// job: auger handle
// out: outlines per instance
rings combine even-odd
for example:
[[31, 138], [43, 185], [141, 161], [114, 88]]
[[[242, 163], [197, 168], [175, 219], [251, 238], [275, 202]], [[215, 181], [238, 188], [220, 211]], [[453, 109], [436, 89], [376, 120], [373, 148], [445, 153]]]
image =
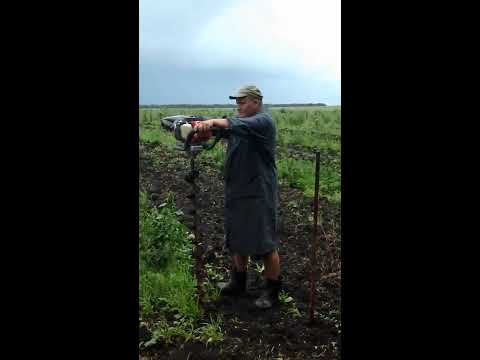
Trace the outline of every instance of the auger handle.
[[[203, 149], [208, 150], [212, 149], [221, 138], [226, 136], [228, 134], [228, 130], [224, 128], [216, 126], [212, 126], [209, 130], [212, 131], [212, 134], [215, 134], [215, 138], [213, 142], [209, 144], [207, 142], [200, 144], [202, 145]], [[187, 136], [185, 142], [184, 151], [188, 151], [191, 145], [190, 143], [193, 138], [193, 137], [197, 132], [196, 130], [192, 130]]]

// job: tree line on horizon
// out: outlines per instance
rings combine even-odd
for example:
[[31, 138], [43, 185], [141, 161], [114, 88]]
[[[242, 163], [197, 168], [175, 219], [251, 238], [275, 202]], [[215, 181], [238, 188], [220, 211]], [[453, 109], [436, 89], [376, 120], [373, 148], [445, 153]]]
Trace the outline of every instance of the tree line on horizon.
[[[156, 108], [160, 107], [169, 108], [228, 108], [236, 108], [235, 104], [167, 104], [163, 105], [155, 104], [150, 104], [146, 105], [139, 105], [140, 108]], [[299, 107], [328, 106], [324, 103], [292, 103], [288, 104], [264, 104], [265, 107]]]

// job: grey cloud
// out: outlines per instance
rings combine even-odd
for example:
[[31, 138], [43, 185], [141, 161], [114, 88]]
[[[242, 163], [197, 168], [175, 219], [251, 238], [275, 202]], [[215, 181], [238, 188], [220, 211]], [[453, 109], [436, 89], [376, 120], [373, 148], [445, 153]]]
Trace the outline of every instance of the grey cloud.
[[191, 67], [174, 67], [158, 63], [151, 63], [140, 66], [140, 104], [206, 103], [229, 103], [228, 95], [242, 84], [254, 83], [263, 91], [266, 103], [315, 102], [325, 102], [333, 105], [340, 104], [337, 89], [332, 89], [328, 83], [323, 86], [317, 82], [311, 82], [294, 74], [273, 73], [234, 68], [202, 69]]
[[[198, 53], [192, 52], [192, 41], [198, 33], [213, 17], [218, 15], [227, 7], [233, 4], [235, 0], [223, 1], [210, 0], [196, 1], [181, 1], [164, 2], [140, 0], [140, 85], [139, 92], [141, 104], [208, 103], [229, 103], [228, 94], [244, 83], [256, 83], [265, 94], [265, 101], [271, 103], [306, 102], [325, 102], [329, 104], [340, 104], [340, 89], [316, 74], [309, 77], [300, 75], [292, 71], [280, 71], [260, 65], [257, 58], [255, 64], [249, 65], [245, 62], [241, 67], [236, 64], [216, 64], [213, 68], [198, 60], [202, 57], [213, 57], [217, 55], [217, 51], [199, 49]], [[240, 41], [243, 39], [232, 39], [232, 41]], [[224, 50], [218, 49], [218, 55]]]

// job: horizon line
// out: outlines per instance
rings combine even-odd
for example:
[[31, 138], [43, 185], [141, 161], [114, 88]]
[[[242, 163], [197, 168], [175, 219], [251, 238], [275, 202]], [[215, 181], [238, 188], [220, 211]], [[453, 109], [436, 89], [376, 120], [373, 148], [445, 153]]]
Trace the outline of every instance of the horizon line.
[[[235, 104], [227, 103], [175, 103], [163, 104], [155, 103], [151, 103], [149, 104], [139, 104], [139, 106], [173, 106], [184, 105], [193, 106], [197, 105], [204, 106], [218, 105], [232, 107], [236, 107], [236, 105]], [[318, 102], [320, 103], [265, 103], [262, 105], [275, 106], [283, 105], [298, 106], [302, 105], [311, 106], [341, 106], [341, 104], [329, 104]]]

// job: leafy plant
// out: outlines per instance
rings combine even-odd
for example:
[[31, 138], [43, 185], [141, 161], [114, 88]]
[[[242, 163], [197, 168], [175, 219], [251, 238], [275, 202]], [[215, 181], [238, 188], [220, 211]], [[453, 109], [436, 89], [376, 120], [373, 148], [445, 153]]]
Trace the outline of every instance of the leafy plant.
[[202, 326], [195, 330], [199, 340], [203, 342], [207, 345], [210, 343], [220, 342], [223, 341], [224, 337], [223, 331], [221, 327], [222, 322], [222, 318], [220, 314], [217, 314], [217, 316], [214, 320], [210, 314], [210, 322], [204, 322]]
[[[171, 344], [177, 341], [185, 341], [196, 340], [203, 341], [207, 344], [223, 340], [220, 317], [198, 325], [203, 313], [198, 305], [198, 296], [196, 292], [196, 280], [193, 274], [192, 245], [188, 238], [186, 229], [177, 219], [173, 193], [168, 196], [166, 205], [160, 209], [150, 207], [147, 195], [141, 192], [139, 198], [139, 220], [140, 226], [139, 241], [139, 263], [140, 267], [139, 292], [140, 318], [152, 335], [150, 339], [140, 344], [144, 348], [158, 343]], [[165, 318], [164, 314], [174, 314], [175, 321], [169, 321]], [[218, 292], [212, 288], [208, 295], [212, 297], [218, 296]], [[210, 272], [211, 278], [215, 278], [215, 271], [211, 267]]]
[[261, 273], [262, 275], [265, 269], [265, 267], [263, 263], [255, 262], [255, 266], [254, 269], [257, 273], [261, 275]]
[[282, 290], [279, 294], [279, 299], [280, 303], [288, 306], [286, 313], [291, 315], [294, 317], [300, 317], [301, 315], [300, 311], [298, 309], [294, 300], [287, 292]]

